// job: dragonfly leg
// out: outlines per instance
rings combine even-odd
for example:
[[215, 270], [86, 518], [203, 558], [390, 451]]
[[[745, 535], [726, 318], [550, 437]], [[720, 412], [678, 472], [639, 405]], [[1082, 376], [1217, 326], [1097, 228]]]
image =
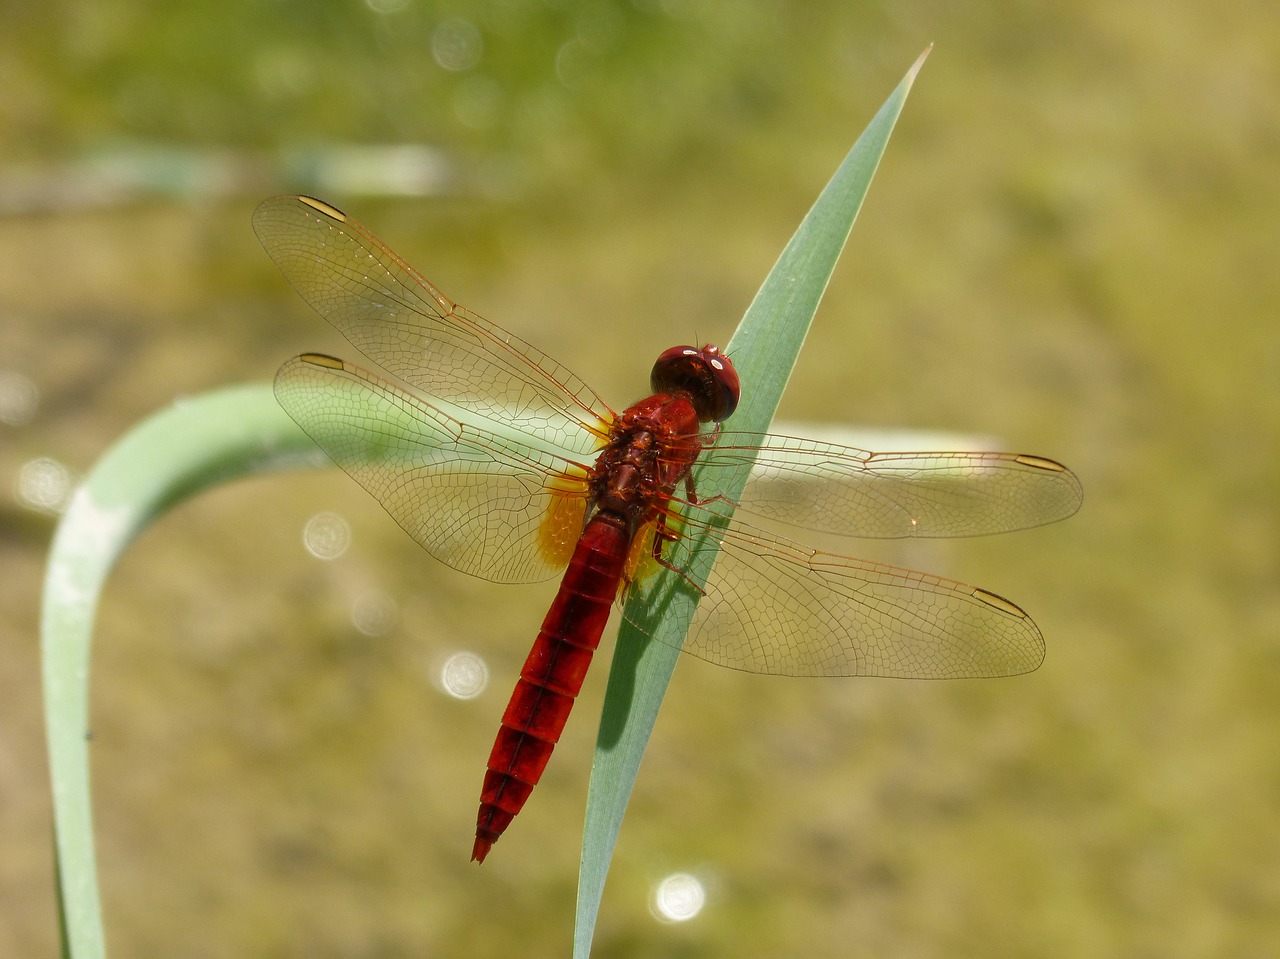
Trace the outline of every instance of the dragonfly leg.
[[740, 505], [738, 501], [723, 494], [717, 494], [704, 500], [698, 497], [694, 484], [692, 473], [690, 472], [684, 477], [684, 486], [687, 500], [691, 505], [704, 506], [715, 503], [725, 503], [735, 509]]
[[669, 561], [663, 556], [663, 544], [675, 542], [679, 538], [677, 533], [667, 527], [667, 513], [660, 513], [656, 521], [652, 544], [652, 557], [661, 566], [679, 575], [693, 588], [705, 596], [705, 591], [682, 569]]

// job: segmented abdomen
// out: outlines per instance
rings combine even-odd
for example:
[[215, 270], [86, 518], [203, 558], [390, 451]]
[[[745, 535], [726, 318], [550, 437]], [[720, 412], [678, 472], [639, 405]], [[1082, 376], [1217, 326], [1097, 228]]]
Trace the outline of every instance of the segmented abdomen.
[[586, 526], [511, 697], [490, 756], [482, 790], [472, 861], [482, 862], [492, 846], [521, 809], [541, 775], [561, 733], [606, 624], [621, 581], [630, 542], [626, 520], [612, 513], [597, 513]]

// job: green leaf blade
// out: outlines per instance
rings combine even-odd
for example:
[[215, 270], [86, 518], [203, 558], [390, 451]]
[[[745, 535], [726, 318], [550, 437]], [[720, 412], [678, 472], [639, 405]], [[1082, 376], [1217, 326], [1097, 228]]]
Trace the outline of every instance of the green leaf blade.
[[[730, 423], [734, 430], [765, 431], [772, 419], [822, 297], [918, 71], [929, 53], [923, 52], [854, 145], [788, 243], [754, 299], [726, 349], [743, 383], [743, 398]], [[680, 653], [677, 644], [650, 642], [650, 636], [682, 637], [689, 626], [698, 593], [680, 576], [664, 573], [646, 588], [633, 590], [619, 634], [608, 682], [587, 799], [573, 953], [576, 959], [588, 957], [608, 868], [643, 753]], [[704, 584], [714, 553], [698, 551], [707, 557], [704, 568], [688, 571], [693, 579]], [[751, 466], [744, 464], [735, 484], [729, 484], [731, 497], [745, 485]]]
[[54, 806], [54, 832], [63, 952], [74, 959], [102, 959], [105, 949], [93, 836], [89, 776], [88, 707], [91, 637], [98, 599], [114, 563], [137, 535], [173, 505], [209, 487], [236, 477], [276, 470], [328, 466], [329, 461], [278, 406], [269, 384], [230, 388], [183, 400], [139, 424], [100, 459], [72, 499], [55, 532], [45, 583], [41, 624], [41, 648], [47, 741]]

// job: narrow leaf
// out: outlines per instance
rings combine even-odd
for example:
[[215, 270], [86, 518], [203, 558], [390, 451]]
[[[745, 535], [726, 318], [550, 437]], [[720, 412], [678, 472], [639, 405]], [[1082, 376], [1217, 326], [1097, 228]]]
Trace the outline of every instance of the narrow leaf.
[[102, 959], [105, 945], [95, 861], [90, 797], [88, 700], [90, 643], [98, 599], [109, 572], [128, 544], [148, 525], [176, 503], [209, 487], [233, 478], [267, 471], [331, 465], [329, 461], [277, 405], [270, 384], [230, 388], [181, 401], [140, 424], [102, 457], [75, 494], [55, 533], [44, 588], [41, 644], [47, 739], [53, 793], [56, 864], [64, 955], [79, 959]]
[[[779, 257], [726, 348], [743, 382], [742, 400], [729, 425], [733, 430], [764, 431], [768, 427], [825, 290], [917, 72], [929, 52], [924, 51], [854, 145]], [[668, 573], [655, 576], [647, 588], [632, 591], [626, 615], [640, 627], [623, 620], [609, 677], [589, 787], [580, 872], [573, 956], [585, 959], [589, 954], [608, 866], [644, 750], [679, 655], [676, 645], [649, 641], [649, 635], [684, 636], [698, 595], [683, 577]], [[711, 561], [704, 568], [688, 571], [695, 582], [704, 583]], [[746, 464], [733, 491], [740, 491], [751, 468]]]

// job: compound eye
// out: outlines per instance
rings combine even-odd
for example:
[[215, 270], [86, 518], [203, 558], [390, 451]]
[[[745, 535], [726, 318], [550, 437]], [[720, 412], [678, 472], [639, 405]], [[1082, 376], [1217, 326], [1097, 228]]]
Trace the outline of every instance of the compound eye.
[[651, 376], [651, 386], [655, 393], [684, 392], [690, 396], [701, 421], [723, 421], [733, 413], [740, 399], [740, 382], [732, 362], [713, 345], [701, 347], [679, 346], [666, 350], [656, 361]]

